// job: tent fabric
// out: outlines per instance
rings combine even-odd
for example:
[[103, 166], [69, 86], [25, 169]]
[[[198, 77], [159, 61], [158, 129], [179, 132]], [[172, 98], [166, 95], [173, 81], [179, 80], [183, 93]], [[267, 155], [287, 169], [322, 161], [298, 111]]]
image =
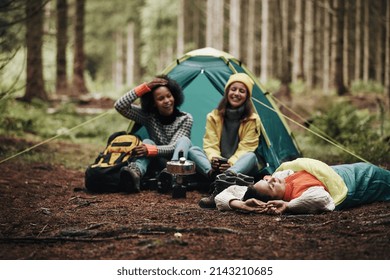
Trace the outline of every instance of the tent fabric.
[[224, 93], [224, 87], [231, 74], [236, 73], [247, 73], [255, 82], [252, 95], [252, 101], [262, 121], [262, 129], [259, 146], [257, 152], [263, 158], [266, 163], [266, 167], [262, 172], [271, 174], [282, 162], [294, 159], [300, 156], [298, 149], [294, 142], [290, 132], [278, 109], [273, 103], [268, 93], [264, 91], [254, 75], [242, 64], [230, 54], [211, 48], [205, 48], [197, 50], [191, 51], [175, 61], [162, 72], [175, 80], [180, 84], [184, 92], [185, 100], [180, 110], [191, 113], [194, 119], [191, 137], [193, 144], [202, 147], [207, 113], [216, 108]]

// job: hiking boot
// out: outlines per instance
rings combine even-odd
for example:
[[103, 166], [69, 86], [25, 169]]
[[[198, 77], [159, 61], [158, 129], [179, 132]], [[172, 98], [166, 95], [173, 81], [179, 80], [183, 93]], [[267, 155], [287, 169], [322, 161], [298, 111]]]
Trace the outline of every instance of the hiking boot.
[[140, 191], [141, 177], [142, 177], [141, 173], [139, 169], [133, 161], [132, 163], [131, 163], [127, 166], [122, 168], [122, 169], [120, 173], [120, 183], [124, 191], [128, 193], [139, 193]]
[[164, 168], [160, 173], [158, 176], [158, 180], [159, 184], [158, 183], [157, 191], [160, 193], [166, 193], [172, 189], [173, 181], [173, 175], [167, 171], [167, 168]]
[[249, 176], [239, 173], [238, 172], [236, 179], [236, 184], [242, 186], [246, 186], [255, 184], [254, 183], [254, 177]]
[[[212, 193], [209, 197], [205, 197], [201, 199], [198, 203], [198, 205], [202, 208], [216, 208], [215, 197], [221, 192], [230, 186], [235, 185], [235, 180], [229, 180], [233, 177], [225, 177], [226, 180], [218, 179], [213, 182], [211, 186], [212, 187], [214, 188]], [[223, 176], [219, 177], [223, 179]]]

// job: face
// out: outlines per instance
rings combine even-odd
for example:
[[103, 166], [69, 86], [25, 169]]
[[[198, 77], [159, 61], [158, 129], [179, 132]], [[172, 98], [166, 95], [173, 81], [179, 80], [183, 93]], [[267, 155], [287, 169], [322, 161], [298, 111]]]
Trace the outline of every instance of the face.
[[285, 189], [285, 180], [283, 179], [278, 179], [270, 176], [266, 176], [263, 180], [258, 181], [254, 186], [255, 189], [262, 194], [268, 196], [272, 199], [282, 199], [284, 195]]
[[244, 104], [247, 98], [248, 94], [246, 87], [243, 83], [239, 82], [233, 82], [229, 87], [228, 94], [227, 92], [227, 97], [228, 101], [232, 108], [237, 108]]
[[169, 116], [173, 113], [175, 100], [173, 96], [168, 88], [164, 86], [162, 86], [154, 90], [153, 95], [155, 107], [156, 107], [160, 115], [165, 116]]

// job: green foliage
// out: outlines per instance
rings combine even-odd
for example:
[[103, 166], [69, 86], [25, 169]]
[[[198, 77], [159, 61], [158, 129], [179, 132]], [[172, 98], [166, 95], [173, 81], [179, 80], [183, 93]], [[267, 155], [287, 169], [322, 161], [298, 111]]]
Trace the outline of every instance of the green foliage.
[[109, 114], [90, 122], [89, 121], [97, 115], [79, 115], [76, 111], [75, 105], [70, 103], [64, 104], [57, 108], [54, 113], [48, 114], [48, 105], [41, 102], [34, 100], [32, 104], [28, 104], [16, 101], [12, 99], [3, 99], [0, 103], [0, 134], [4, 135], [24, 137], [27, 133], [37, 136], [43, 140], [60, 134], [62, 139], [70, 139], [75, 142], [81, 142], [85, 141], [103, 143], [110, 134], [118, 130], [126, 130], [128, 126], [128, 121], [117, 114]]
[[368, 93], [372, 94], [377, 93], [383, 93], [384, 89], [384, 86], [380, 83], [376, 81], [370, 80], [367, 82], [365, 82], [361, 80], [355, 80], [354, 82], [353, 80], [351, 87], [351, 91], [353, 94], [362, 93]]
[[[389, 139], [389, 135], [381, 135], [382, 128], [378, 125], [377, 118], [367, 110], [358, 110], [351, 105], [345, 102], [341, 102], [334, 105], [325, 113], [317, 115], [313, 121], [313, 125], [328, 136], [332, 142], [335, 142], [349, 151], [369, 161], [379, 163], [389, 161], [390, 150]], [[353, 155], [345, 153], [343, 157], [344, 161], [355, 161], [358, 159]], [[318, 136], [312, 134], [312, 141], [318, 144]], [[327, 148], [323, 148], [326, 152], [331, 151]], [[339, 153], [344, 153], [341, 148]], [[316, 148], [320, 151], [320, 146]]]
[[[157, 1], [151, 0], [147, 0], [142, 10], [142, 38], [144, 45], [140, 63], [147, 69], [147, 75], [152, 76], [160, 72], [170, 63], [175, 54], [174, 49], [176, 44], [177, 30], [176, 26], [178, 6], [178, 1], [170, 0], [163, 0]], [[162, 64], [160, 65], [155, 65], [159, 60]]]

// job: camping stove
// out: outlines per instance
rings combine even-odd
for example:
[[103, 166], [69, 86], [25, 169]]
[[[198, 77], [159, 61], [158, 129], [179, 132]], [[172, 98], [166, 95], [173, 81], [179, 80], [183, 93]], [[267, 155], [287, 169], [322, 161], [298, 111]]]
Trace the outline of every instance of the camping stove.
[[186, 158], [181, 156], [179, 160], [171, 161], [167, 162], [167, 172], [168, 172], [173, 176], [172, 185], [172, 198], [186, 198], [186, 187], [184, 184], [184, 178], [185, 176], [195, 174], [195, 163], [186, 159]]

